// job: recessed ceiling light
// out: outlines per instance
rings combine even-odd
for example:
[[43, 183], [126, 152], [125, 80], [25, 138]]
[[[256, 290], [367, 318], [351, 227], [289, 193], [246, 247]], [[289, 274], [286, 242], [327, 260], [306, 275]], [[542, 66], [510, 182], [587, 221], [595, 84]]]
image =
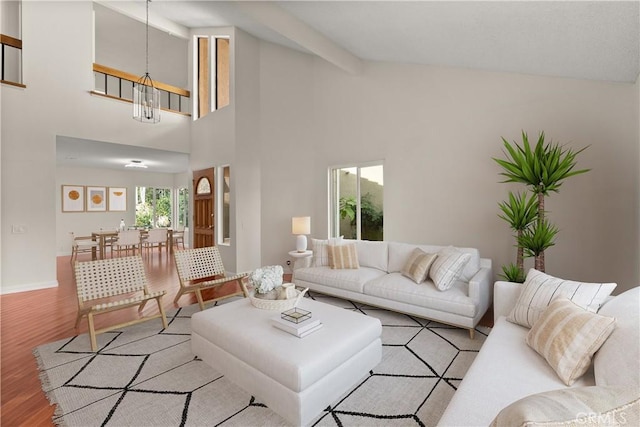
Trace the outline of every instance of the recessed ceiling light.
[[131, 160], [131, 162], [125, 165], [125, 167], [138, 168], [147, 168], [148, 166], [144, 164], [141, 160]]

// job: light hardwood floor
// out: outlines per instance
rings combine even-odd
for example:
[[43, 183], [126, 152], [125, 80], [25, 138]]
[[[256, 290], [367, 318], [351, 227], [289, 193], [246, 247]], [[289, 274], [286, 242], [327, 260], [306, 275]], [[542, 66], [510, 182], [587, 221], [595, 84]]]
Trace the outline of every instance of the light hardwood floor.
[[[55, 288], [4, 295], [0, 296], [0, 360], [1, 414], [0, 423], [3, 427], [16, 426], [53, 426], [51, 420], [55, 408], [49, 404], [41, 388], [36, 361], [32, 353], [33, 349], [42, 344], [73, 336], [77, 333], [74, 326], [77, 309], [76, 289], [69, 256], [57, 257], [57, 278], [59, 286]], [[143, 255], [147, 270], [150, 290], [166, 290], [166, 296], [162, 299], [166, 310], [174, 307], [173, 300], [179, 288], [179, 284], [173, 258], [166, 256], [166, 250], [160, 256], [157, 251], [153, 251], [149, 256]], [[96, 329], [117, 322], [133, 319], [137, 317], [137, 307], [126, 310], [121, 310], [96, 316]], [[193, 295], [185, 295], [179, 301], [180, 307], [197, 302]], [[153, 313], [157, 311], [156, 304], [148, 304], [143, 313]], [[78, 333], [88, 332], [86, 318], [81, 323]], [[79, 260], [88, 260], [90, 255], [80, 255]], [[216, 292], [229, 292], [233, 289], [222, 289]], [[212, 291], [205, 298], [213, 297]]]

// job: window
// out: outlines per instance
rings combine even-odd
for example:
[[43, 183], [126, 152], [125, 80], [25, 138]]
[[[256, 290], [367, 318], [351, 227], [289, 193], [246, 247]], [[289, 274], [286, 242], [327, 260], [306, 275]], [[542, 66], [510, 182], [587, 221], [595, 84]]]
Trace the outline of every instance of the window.
[[194, 40], [194, 45], [195, 57], [197, 61], [194, 67], [197, 90], [194, 99], [196, 113], [195, 118], [199, 118], [204, 116], [210, 112], [221, 108], [229, 104], [230, 64], [230, 41], [228, 37], [224, 36], [197, 36]]
[[172, 227], [172, 194], [171, 189], [164, 188], [136, 187], [136, 226], [141, 227], [155, 228], [160, 227]]
[[217, 224], [218, 232], [218, 244], [227, 245], [231, 244], [230, 233], [230, 166], [226, 165], [219, 168], [217, 175], [223, 179], [218, 180], [219, 190], [217, 199], [218, 203], [218, 215], [217, 215], [219, 223]]
[[340, 236], [351, 239], [366, 240], [383, 240], [383, 163], [371, 163], [367, 164], [334, 168], [330, 169], [330, 203], [331, 235], [335, 237]]
[[174, 202], [174, 206], [176, 206], [176, 211], [174, 212], [175, 224], [177, 227], [177, 229], [183, 229], [189, 226], [189, 193], [187, 188], [179, 188], [176, 192], [176, 199]]

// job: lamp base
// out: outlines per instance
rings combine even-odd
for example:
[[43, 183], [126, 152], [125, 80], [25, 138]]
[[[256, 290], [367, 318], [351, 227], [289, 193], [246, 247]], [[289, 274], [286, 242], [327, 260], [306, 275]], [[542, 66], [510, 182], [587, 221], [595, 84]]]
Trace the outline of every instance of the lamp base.
[[296, 241], [296, 248], [297, 252], [305, 252], [307, 247], [307, 239], [306, 235], [298, 235]]

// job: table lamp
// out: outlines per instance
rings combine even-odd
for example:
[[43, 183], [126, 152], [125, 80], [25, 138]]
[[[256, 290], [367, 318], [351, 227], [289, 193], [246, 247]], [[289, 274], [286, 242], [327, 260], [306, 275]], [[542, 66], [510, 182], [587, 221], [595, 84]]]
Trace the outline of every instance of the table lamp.
[[297, 252], [305, 252], [307, 247], [307, 239], [306, 235], [310, 233], [310, 216], [304, 217], [292, 217], [292, 234], [297, 235], [296, 246]]

